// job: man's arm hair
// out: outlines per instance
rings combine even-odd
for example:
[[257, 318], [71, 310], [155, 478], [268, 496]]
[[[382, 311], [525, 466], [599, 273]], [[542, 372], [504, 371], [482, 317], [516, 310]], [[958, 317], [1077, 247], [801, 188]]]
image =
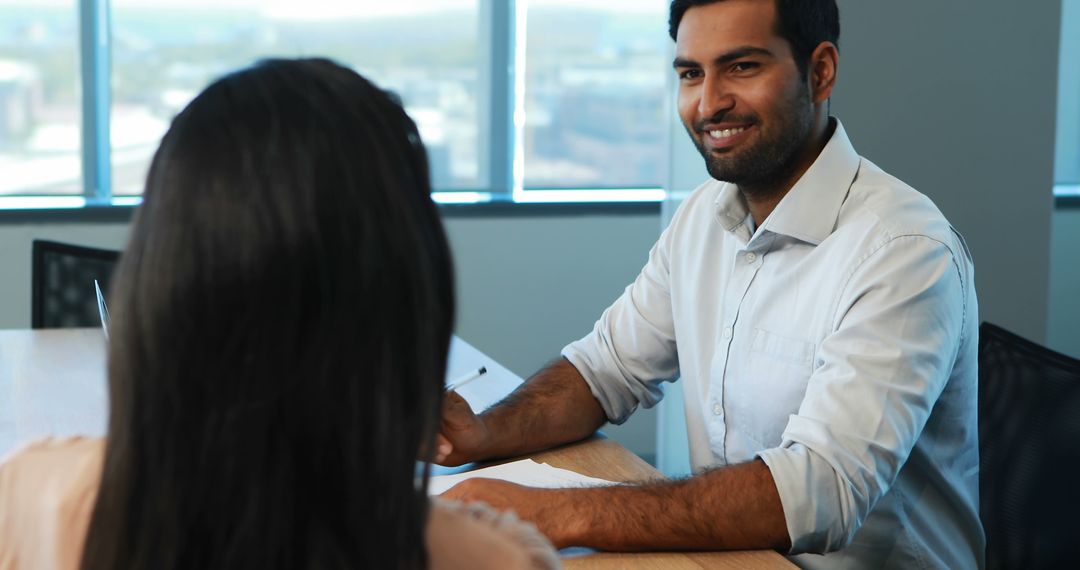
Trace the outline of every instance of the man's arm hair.
[[579, 371], [566, 359], [560, 358], [538, 372], [512, 393], [480, 415], [491, 434], [491, 439], [483, 454], [485, 459], [520, 455], [583, 439], [594, 433], [606, 420], [606, 415]]
[[782, 503], [769, 467], [759, 458], [751, 462], [718, 468], [686, 479], [584, 488], [541, 489], [476, 478], [463, 481], [448, 492], [450, 498], [467, 501], [482, 501], [501, 509], [513, 509], [524, 519], [534, 523], [557, 547], [584, 546], [613, 551], [678, 550], [739, 550], [772, 548], [784, 551], [791, 550], [791, 541]]
[[549, 529], [557, 546], [580, 545], [615, 551], [666, 550], [733, 550], [770, 548], [785, 551], [791, 547], [781, 500], [768, 467], [760, 459], [746, 463], [715, 469], [683, 480], [654, 482], [641, 485], [617, 486], [559, 492], [553, 503], [567, 502], [554, 508], [564, 509], [565, 528]]

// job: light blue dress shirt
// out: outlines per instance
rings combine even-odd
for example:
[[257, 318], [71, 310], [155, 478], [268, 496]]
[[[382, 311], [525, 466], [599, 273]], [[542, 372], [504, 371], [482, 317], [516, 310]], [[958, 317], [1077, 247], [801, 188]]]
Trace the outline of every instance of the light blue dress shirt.
[[820, 156], [761, 225], [754, 230], [746, 204], [734, 185], [709, 180], [685, 201], [659, 240], [639, 276], [603, 314], [590, 334], [565, 348], [562, 353], [581, 372], [611, 421], [621, 422], [640, 405], [651, 407], [662, 398], [661, 384], [681, 376], [692, 465], [696, 471], [760, 458], [768, 465], [778, 488], [792, 544], [791, 559], [800, 566], [830, 568], [971, 568], [983, 566], [984, 536], [978, 516], [977, 378], [977, 308], [971, 257], [963, 240], [929, 199], [857, 155], [838, 121], [833, 134]]

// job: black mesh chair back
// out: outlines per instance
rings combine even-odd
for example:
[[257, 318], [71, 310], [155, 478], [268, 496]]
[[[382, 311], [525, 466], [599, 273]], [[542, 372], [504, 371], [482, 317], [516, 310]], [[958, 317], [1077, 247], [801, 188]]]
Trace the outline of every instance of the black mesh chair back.
[[1020, 337], [985, 321], [980, 327], [979, 362], [980, 513], [987, 539], [987, 568], [1043, 568], [1076, 567], [1068, 562], [1080, 557], [1080, 389], [1080, 361], [1056, 352]]
[[45, 328], [93, 327], [101, 324], [94, 284], [95, 279], [100, 283], [103, 293], [107, 292], [114, 268], [119, 258], [119, 252], [43, 240], [34, 240], [32, 247], [32, 328]]

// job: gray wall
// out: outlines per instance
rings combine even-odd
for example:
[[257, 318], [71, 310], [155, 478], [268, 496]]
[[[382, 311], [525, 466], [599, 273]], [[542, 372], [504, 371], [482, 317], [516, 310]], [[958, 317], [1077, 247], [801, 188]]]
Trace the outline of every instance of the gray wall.
[[48, 239], [104, 248], [121, 249], [127, 238], [128, 225], [124, 223], [15, 223], [4, 221], [0, 223], [0, 329], [17, 328], [29, 328], [31, 320], [31, 243], [33, 239]]
[[[524, 378], [558, 355], [564, 345], [588, 333], [604, 308], [608, 306], [637, 275], [660, 231], [658, 213], [630, 215], [568, 215], [533, 217], [448, 218], [446, 227], [455, 255], [459, 304], [458, 334]], [[655, 409], [640, 411], [622, 426], [608, 426], [603, 432], [651, 462], [655, 454]]]
[[1042, 343], [1046, 337], [1057, 69], [1061, 2], [1057, 1], [1019, 2], [1015, 0], [907, 0], [903, 2], [840, 0], [842, 23], [840, 77], [833, 104], [860, 153], [932, 198], [967, 240], [973, 252], [982, 320], [988, 320]]
[[[466, 217], [449, 216], [445, 222], [456, 263], [459, 304], [457, 334], [524, 378], [554, 357], [565, 344], [587, 333], [601, 312], [637, 274], [659, 232], [659, 214], [645, 213], [611, 215], [561, 215]], [[28, 328], [30, 323], [30, 243], [35, 237], [120, 249], [127, 237], [127, 224], [0, 224], [0, 328]], [[641, 412], [624, 425], [605, 429], [605, 433], [650, 460], [655, 452], [655, 411]]]

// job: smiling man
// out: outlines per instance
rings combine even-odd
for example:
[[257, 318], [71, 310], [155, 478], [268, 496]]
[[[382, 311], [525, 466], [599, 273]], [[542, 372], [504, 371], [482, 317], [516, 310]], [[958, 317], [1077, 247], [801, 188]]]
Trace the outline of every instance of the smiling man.
[[984, 537], [978, 516], [977, 381], [977, 307], [970, 256], [961, 238], [929, 199], [857, 155], [840, 122], [827, 113], [839, 66], [839, 19], [835, 0], [677, 0], [671, 4], [670, 32], [676, 43], [675, 71], [679, 79], [679, 113], [712, 176], [686, 200], [651, 252], [639, 276], [601, 316], [592, 333], [563, 349], [563, 358], [537, 374], [502, 403], [476, 417], [455, 393], [447, 400], [437, 461], [448, 464], [520, 454], [587, 437], [606, 421], [623, 422], [637, 407], [657, 404], [665, 381], [681, 380], [694, 476], [683, 480], [593, 489], [540, 490], [489, 480], [468, 480], [447, 494], [515, 510], [561, 546], [582, 545], [611, 550], [776, 548], [801, 566], [836, 568], [971, 568], [983, 566]]

